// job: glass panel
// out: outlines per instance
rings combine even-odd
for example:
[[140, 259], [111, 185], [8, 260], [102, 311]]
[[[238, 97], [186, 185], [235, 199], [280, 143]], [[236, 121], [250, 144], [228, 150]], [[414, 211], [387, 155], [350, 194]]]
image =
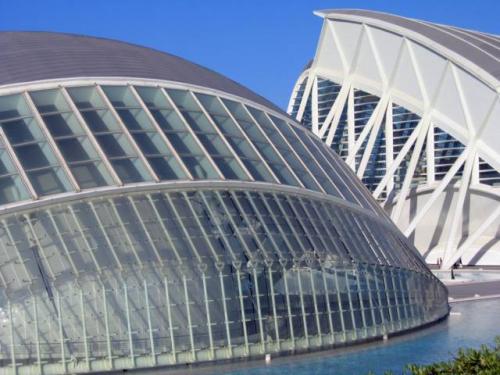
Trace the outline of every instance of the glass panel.
[[10, 156], [4, 146], [3, 142], [0, 142], [0, 204], [4, 204], [27, 199], [30, 197], [27, 189], [24, 185], [12, 161]]
[[177, 106], [184, 118], [207, 151], [219, 168], [226, 179], [233, 179], [248, 180], [249, 178], [234, 158], [233, 155], [223, 140], [215, 130], [212, 125], [193, 98], [191, 93], [187, 91], [173, 90], [167, 90], [169, 95]]
[[[113, 184], [113, 180], [107, 171], [104, 164], [100, 162], [100, 158], [95, 148], [59, 90], [47, 90], [31, 93], [30, 95], [41, 115], [47, 127], [75, 178], [81, 188], [90, 188], [109, 185]], [[85, 167], [81, 165], [84, 163]]]
[[172, 107], [165, 96], [164, 92], [160, 89], [148, 87], [136, 87], [137, 92], [160, 127], [187, 168], [190, 172], [194, 179], [220, 179], [218, 174], [201, 148], [187, 128], [185, 124]]
[[254, 179], [259, 181], [276, 182], [259, 157], [241, 131], [238, 126], [231, 118], [217, 97], [196, 93], [196, 95], [215, 124], [231, 146], [234, 151], [245, 165], [247, 169], [252, 175]]
[[318, 182], [323, 189], [328, 193], [335, 196], [340, 196], [338, 191], [324, 171], [322, 167], [313, 156], [309, 149], [302, 143], [304, 138], [298, 136], [298, 128], [292, 125], [287, 123], [283, 120], [274, 116], [270, 115], [271, 118], [274, 123], [283, 136], [289, 143], [291, 147], [297, 154], [304, 164], [306, 165], [310, 172]]
[[292, 151], [282, 136], [263, 112], [247, 105], [247, 108], [274, 145], [278, 150], [283, 158], [290, 166], [306, 188], [319, 191], [321, 190], [310, 174], [300, 162], [296, 155]]
[[105, 86], [102, 88], [114, 106], [118, 114], [146, 158], [159, 178], [163, 180], [178, 179], [185, 179], [186, 176], [179, 163], [172, 154], [171, 150], [158, 133], [140, 104], [133, 95], [129, 88], [123, 87]]
[[58, 193], [73, 190], [62, 168], [59, 167], [59, 163], [40, 128], [32, 116], [25, 100], [21, 95], [13, 95], [0, 98], [0, 120], [2, 128], [8, 140], [11, 144], [22, 166], [26, 171], [29, 178], [38, 195], [42, 195]]
[[79, 110], [87, 125], [94, 135], [102, 150], [112, 165], [120, 179], [125, 183], [129, 183], [147, 181], [151, 181], [152, 177], [147, 171], [145, 166], [133, 148], [128, 138], [124, 133], [111, 112], [107, 107], [95, 88], [91, 87], [80, 87], [76, 88], [69, 88], [68, 92], [75, 104]]
[[225, 99], [221, 99], [224, 104], [228, 109], [257, 149], [273, 172], [282, 183], [287, 185], [300, 186], [297, 180], [290, 172], [290, 171], [276, 151], [270, 144], [253, 120], [248, 114], [243, 106], [239, 103]]

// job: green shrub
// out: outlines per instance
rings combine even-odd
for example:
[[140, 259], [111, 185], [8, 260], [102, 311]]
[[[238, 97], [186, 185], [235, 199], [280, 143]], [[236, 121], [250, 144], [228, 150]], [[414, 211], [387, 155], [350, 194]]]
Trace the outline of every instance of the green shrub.
[[[408, 364], [403, 372], [404, 375], [500, 375], [500, 337], [495, 338], [495, 345], [491, 347], [483, 344], [479, 349], [460, 349], [454, 359], [446, 362], [440, 362], [428, 365]], [[389, 372], [385, 375], [393, 374]]]

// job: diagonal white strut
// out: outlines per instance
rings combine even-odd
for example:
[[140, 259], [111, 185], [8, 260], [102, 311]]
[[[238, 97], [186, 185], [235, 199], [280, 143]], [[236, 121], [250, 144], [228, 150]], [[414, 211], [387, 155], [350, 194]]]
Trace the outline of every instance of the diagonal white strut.
[[448, 171], [436, 189], [432, 193], [429, 199], [419, 211], [407, 227], [404, 232], [405, 236], [409, 236], [415, 229], [417, 225], [420, 221], [425, 215], [435, 202], [439, 196], [441, 194], [464, 163], [472, 147], [472, 144], [469, 144], [463, 151], [452, 166]]

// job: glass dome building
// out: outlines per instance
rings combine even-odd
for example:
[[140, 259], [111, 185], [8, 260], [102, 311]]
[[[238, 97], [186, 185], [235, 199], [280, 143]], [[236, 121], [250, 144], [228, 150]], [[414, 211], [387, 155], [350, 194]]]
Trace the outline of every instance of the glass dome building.
[[434, 322], [448, 314], [446, 288], [431, 274], [415, 248], [403, 236], [343, 161], [314, 135], [263, 98], [223, 76], [179, 58], [147, 48], [109, 40], [53, 33], [0, 32], [0, 369], [0, 373], [47, 374], [103, 371], [177, 365], [263, 356], [268, 353], [292, 353], [360, 342]]

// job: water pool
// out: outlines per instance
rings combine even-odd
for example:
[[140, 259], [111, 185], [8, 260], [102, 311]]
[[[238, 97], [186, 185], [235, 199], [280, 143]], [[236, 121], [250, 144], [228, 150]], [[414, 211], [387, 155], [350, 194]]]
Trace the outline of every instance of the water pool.
[[298, 375], [340, 375], [367, 374], [370, 370], [377, 375], [381, 374], [390, 369], [396, 374], [400, 374], [406, 363], [414, 363], [423, 364], [450, 359], [459, 347], [479, 347], [482, 343], [493, 344], [495, 336], [500, 335], [500, 299], [457, 303], [452, 306], [452, 313], [446, 321], [421, 331], [374, 344], [371, 344], [341, 352], [324, 352], [319, 354], [279, 358], [266, 365], [262, 361], [244, 364], [234, 365], [240, 369], [232, 369], [224, 372], [220, 369], [207, 372], [211, 374], [240, 375], [279, 375], [283, 374]]

